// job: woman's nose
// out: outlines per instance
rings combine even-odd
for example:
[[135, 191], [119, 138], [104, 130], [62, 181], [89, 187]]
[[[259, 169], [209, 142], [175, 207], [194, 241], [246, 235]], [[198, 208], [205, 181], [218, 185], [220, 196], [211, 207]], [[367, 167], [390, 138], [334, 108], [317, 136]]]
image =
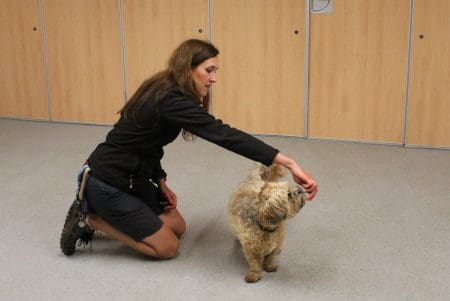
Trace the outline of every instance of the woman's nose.
[[217, 78], [215, 74], [213, 74], [212, 76], [211, 74], [210, 81], [210, 82], [215, 83], [217, 80]]

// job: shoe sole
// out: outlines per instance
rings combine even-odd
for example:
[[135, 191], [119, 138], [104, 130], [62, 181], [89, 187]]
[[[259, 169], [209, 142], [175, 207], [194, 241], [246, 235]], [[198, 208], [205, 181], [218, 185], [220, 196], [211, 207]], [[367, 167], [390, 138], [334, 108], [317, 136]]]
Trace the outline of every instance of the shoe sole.
[[80, 222], [79, 217], [80, 212], [78, 208], [79, 205], [76, 199], [70, 207], [66, 217], [63, 229], [60, 240], [60, 247], [63, 253], [67, 256], [72, 255], [75, 251], [77, 241], [81, 238], [83, 234], [84, 228], [79, 226], [78, 223]]

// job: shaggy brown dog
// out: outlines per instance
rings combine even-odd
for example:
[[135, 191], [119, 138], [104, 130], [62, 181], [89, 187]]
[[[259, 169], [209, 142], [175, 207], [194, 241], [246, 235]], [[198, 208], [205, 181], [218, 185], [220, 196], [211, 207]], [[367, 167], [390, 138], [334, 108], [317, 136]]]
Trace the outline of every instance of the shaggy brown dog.
[[306, 197], [304, 191], [298, 186], [290, 186], [288, 182], [280, 182], [284, 175], [282, 167], [276, 164], [268, 167], [258, 164], [247, 178], [232, 195], [230, 200], [228, 216], [231, 229], [241, 244], [245, 256], [249, 265], [249, 269], [244, 279], [248, 282], [256, 282], [261, 279], [262, 269], [268, 272], [275, 272], [278, 268], [274, 261], [274, 256], [280, 253], [285, 234], [285, 220], [296, 215], [305, 203]]

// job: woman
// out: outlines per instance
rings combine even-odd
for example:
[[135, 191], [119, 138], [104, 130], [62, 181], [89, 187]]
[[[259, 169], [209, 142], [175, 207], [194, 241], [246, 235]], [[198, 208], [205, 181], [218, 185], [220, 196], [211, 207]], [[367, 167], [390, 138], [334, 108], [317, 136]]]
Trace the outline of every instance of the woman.
[[91, 173], [86, 188], [86, 197], [89, 204], [88, 227], [81, 228], [77, 226], [73, 212], [79, 211], [74, 203], [67, 216], [61, 240], [61, 248], [66, 255], [72, 255], [77, 241], [88, 242], [92, 236], [92, 229], [101, 231], [142, 253], [155, 258], [170, 258], [176, 255], [179, 245], [179, 237], [185, 232], [186, 226], [184, 219], [177, 209], [177, 196], [167, 185], [166, 174], [159, 163], [163, 156], [163, 147], [174, 140], [181, 131], [185, 139], [200, 137], [250, 159], [267, 165], [278, 163], [289, 169], [295, 181], [303, 187], [308, 195], [308, 199], [312, 200], [318, 191], [317, 184], [311, 176], [299, 167], [297, 163], [255, 137], [224, 124], [208, 113], [209, 103], [209, 89], [216, 81], [219, 52], [210, 42], [192, 39], [183, 42], [174, 52], [170, 58], [168, 68], [145, 81], [120, 111], [120, 118], [103, 143], [99, 144], [87, 160]]

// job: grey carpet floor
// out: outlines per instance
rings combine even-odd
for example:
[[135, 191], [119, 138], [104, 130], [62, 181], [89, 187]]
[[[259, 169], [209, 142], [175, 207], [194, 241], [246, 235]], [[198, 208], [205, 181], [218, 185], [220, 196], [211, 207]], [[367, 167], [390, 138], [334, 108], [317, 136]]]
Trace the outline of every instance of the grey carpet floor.
[[75, 176], [80, 165], [98, 142], [102, 141], [110, 127], [51, 123], [0, 119], [0, 239], [0, 300], [310, 300], [450, 300], [450, 152], [444, 150], [414, 149], [395, 146], [344, 143], [269, 137], [261, 138], [295, 159], [315, 176], [320, 186], [320, 193], [296, 217], [288, 222], [288, 231], [283, 251], [278, 257], [279, 269], [276, 273], [264, 273], [261, 282], [249, 285], [244, 282], [246, 263], [242, 253], [227, 227], [226, 210], [229, 195], [239, 182], [245, 178], [253, 162], [199, 139], [192, 143], [179, 139], [167, 147], [163, 165], [167, 171], [169, 184], [179, 197], [179, 208], [186, 218], [188, 229], [182, 240], [179, 255], [174, 260], [162, 261], [148, 259], [103, 236], [95, 237], [92, 249], [80, 247], [72, 257], [66, 257], [59, 251], [59, 238], [64, 218], [75, 192]]

